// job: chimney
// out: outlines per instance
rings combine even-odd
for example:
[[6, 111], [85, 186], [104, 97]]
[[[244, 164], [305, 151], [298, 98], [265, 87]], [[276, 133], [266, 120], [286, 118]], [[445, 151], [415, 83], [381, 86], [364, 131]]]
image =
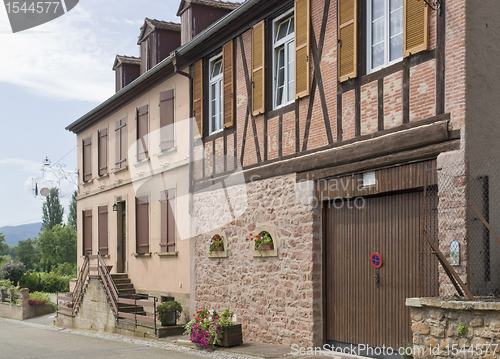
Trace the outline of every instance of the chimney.
[[124, 87], [139, 77], [140, 73], [140, 58], [129, 56], [125, 56], [117, 55], [113, 67], [114, 72], [115, 70], [116, 86], [116, 92], [120, 91]]
[[181, 16], [181, 41], [182, 45], [190, 41], [205, 29], [230, 12], [240, 6], [240, 3], [214, 0], [182, 0], [176, 16]]
[[141, 28], [141, 32], [137, 43], [140, 47], [140, 73], [141, 75], [149, 70], [168, 57], [170, 53], [181, 45], [181, 25], [177, 23], [161, 21], [160, 20], [145, 18], [144, 24]]

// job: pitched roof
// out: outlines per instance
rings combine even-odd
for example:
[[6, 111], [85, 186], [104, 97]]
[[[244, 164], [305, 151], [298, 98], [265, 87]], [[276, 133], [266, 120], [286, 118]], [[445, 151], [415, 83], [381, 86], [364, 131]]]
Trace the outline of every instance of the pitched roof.
[[190, 5], [191, 4], [196, 4], [203, 5], [211, 7], [233, 10], [240, 6], [242, 4], [241, 3], [225, 1], [215, 0], [182, 0], [179, 7], [177, 14], [177, 16], [181, 16], [181, 15]]
[[145, 18], [144, 23], [140, 29], [141, 31], [139, 37], [138, 44], [140, 44], [149, 33], [155, 29], [160, 29], [181, 32], [181, 23], [168, 22], [154, 19]]
[[113, 66], [113, 70], [117, 69], [115, 68], [122, 64], [129, 64], [140, 65], [140, 59], [139, 57], [120, 55], [116, 55], [115, 61]]

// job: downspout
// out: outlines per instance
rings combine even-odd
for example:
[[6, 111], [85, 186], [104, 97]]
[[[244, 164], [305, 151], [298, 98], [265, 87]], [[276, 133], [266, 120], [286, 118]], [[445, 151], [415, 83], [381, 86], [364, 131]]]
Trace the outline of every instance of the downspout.
[[178, 63], [178, 55], [177, 51], [173, 51], [170, 56], [174, 69], [174, 73], [187, 77], [189, 81], [189, 133], [188, 131], [189, 139], [189, 165], [188, 169], [189, 183], [189, 202], [188, 206], [189, 224], [189, 258], [189, 273], [190, 283], [189, 298], [190, 312], [194, 313], [196, 306], [196, 302], [194, 293], [196, 292], [196, 263], [195, 246], [196, 242], [192, 228], [193, 221], [191, 216], [193, 207], [192, 205], [193, 199], [194, 176], [193, 171], [194, 135], [193, 120], [194, 116], [193, 103], [193, 79], [191, 67], [189, 73], [180, 70], [177, 65]]

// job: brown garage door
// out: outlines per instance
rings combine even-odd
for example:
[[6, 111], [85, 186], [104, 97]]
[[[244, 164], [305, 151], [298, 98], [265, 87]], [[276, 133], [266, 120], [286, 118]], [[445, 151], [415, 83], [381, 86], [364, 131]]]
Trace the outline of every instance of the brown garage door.
[[[421, 248], [419, 240], [421, 206], [423, 197], [422, 192], [407, 193], [365, 198], [364, 203], [358, 199], [356, 203], [347, 201], [326, 203], [324, 214], [325, 236], [325, 285], [326, 305], [325, 312], [327, 341], [357, 344], [367, 344], [373, 347], [390, 346], [396, 350], [405, 343], [412, 341], [410, 316], [410, 311], [405, 305], [405, 298], [419, 296], [419, 252]], [[371, 252], [377, 252], [381, 255], [383, 263], [381, 269], [375, 269], [370, 262]]]

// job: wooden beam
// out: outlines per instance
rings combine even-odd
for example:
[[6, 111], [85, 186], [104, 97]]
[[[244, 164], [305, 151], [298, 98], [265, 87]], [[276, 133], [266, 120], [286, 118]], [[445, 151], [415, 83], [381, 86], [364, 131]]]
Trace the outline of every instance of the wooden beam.
[[449, 151], [458, 150], [460, 147], [460, 140], [454, 140], [427, 146], [422, 148], [400, 152], [372, 159], [357, 162], [330, 168], [306, 172], [297, 173], [296, 180], [315, 180], [362, 172], [368, 170], [373, 170], [405, 163], [414, 162], [437, 157], [440, 153]]
[[500, 238], [499, 236], [490, 225], [488, 222], [478, 209], [470, 200], [471, 199], [467, 199], [467, 201], [474, 211], [478, 216], [481, 221], [490, 232], [500, 244]]
[[429, 244], [432, 248], [438, 257], [441, 263], [445, 268], [453, 277], [463, 290], [464, 292], [471, 301], [475, 301], [474, 297], [468, 288], [463, 282], [460, 277], [449, 263], [446, 258], [440, 250], [438, 246], [432, 241], [428, 234], [424, 230], [424, 238]]

